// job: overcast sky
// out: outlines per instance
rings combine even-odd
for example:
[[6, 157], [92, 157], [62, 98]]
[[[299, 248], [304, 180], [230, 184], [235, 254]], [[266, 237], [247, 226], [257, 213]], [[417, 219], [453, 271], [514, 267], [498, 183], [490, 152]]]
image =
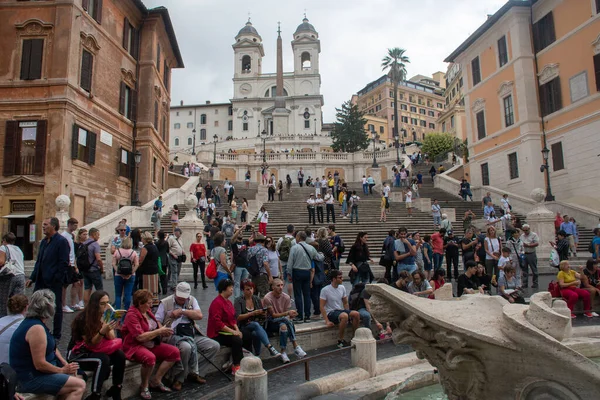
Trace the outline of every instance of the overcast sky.
[[325, 122], [334, 122], [336, 108], [369, 83], [382, 75], [381, 61], [390, 47], [403, 47], [412, 62], [407, 65], [408, 77], [418, 74], [430, 75], [437, 71], [446, 71], [447, 67], [443, 60], [486, 20], [486, 15], [495, 13], [507, 0], [288, 0], [261, 0], [252, 2], [236, 0], [143, 0], [148, 7], [166, 6], [169, 10], [186, 68], [172, 71], [172, 105], [178, 105], [181, 99], [187, 104], [230, 101], [233, 89], [233, 48], [234, 38], [247, 21], [249, 13], [254, 26], [262, 37], [265, 54], [263, 61], [263, 72], [276, 72], [276, 54], [277, 22], [281, 21], [284, 55], [284, 71], [293, 71], [291, 42], [293, 33], [302, 20], [305, 9], [308, 18], [318, 32], [321, 43], [320, 68], [322, 83], [321, 91], [325, 104], [323, 111]]

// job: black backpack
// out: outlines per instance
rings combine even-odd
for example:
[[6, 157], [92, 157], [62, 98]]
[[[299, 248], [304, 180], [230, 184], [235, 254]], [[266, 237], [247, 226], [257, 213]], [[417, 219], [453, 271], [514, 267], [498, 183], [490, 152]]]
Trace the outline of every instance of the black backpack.
[[81, 244], [77, 250], [76, 255], [76, 260], [77, 266], [80, 271], [85, 272], [89, 271], [92, 265], [89, 259], [89, 254], [88, 250], [89, 246], [92, 242], [85, 244]]
[[232, 251], [234, 258], [235, 265], [242, 268], [246, 268], [248, 263], [248, 253], [247, 246], [245, 245], [241, 245], [241, 248], [238, 244], [233, 244], [232, 247]]
[[593, 254], [594, 252], [595, 254], [595, 246], [593, 240], [593, 238], [590, 242], [590, 243], [588, 247], [588, 252]]
[[16, 391], [17, 379], [17, 375], [14, 369], [10, 365], [6, 363], [2, 363], [0, 366], [0, 398], [5, 399], [14, 399]]
[[119, 253], [120, 257], [117, 267], [117, 273], [120, 275], [132, 275], [133, 273], [133, 264], [131, 260], [131, 259], [123, 257], [121, 253], [120, 254], [120, 249], [117, 249], [118, 253]]
[[[360, 308], [364, 308], [364, 301], [361, 297], [362, 293], [365, 288], [365, 284], [363, 283], [357, 283], [353, 289], [352, 290], [349, 296], [349, 305], [351, 310], [359, 310]], [[362, 305], [361, 303], [362, 300]]]
[[260, 268], [256, 255], [254, 255], [249, 258], [246, 268], [249, 274], [252, 278], [259, 276], [260, 272]]

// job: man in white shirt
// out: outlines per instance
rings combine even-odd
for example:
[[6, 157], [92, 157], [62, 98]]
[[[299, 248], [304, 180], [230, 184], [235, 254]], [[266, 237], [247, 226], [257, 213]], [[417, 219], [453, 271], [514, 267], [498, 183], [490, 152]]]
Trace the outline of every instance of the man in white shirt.
[[314, 194], [311, 194], [309, 199], [306, 201], [307, 205], [308, 215], [309, 219], [308, 224], [311, 224], [311, 219], [313, 225], [316, 225], [315, 216], [315, 209], [316, 203], [315, 199]]
[[79, 275], [75, 260], [75, 253], [73, 236], [78, 227], [78, 221], [74, 218], [70, 218], [67, 222], [67, 229], [60, 234], [67, 239], [70, 248], [69, 259], [69, 266], [71, 270], [72, 285], [71, 288], [70, 300], [71, 308], [66, 301], [67, 290], [69, 285], [63, 285], [63, 312], [68, 313], [72, 313], [76, 311], [84, 309], [83, 298], [83, 287], [82, 280], [77, 278]]
[[386, 212], [389, 212], [389, 194], [391, 190], [389, 183], [385, 183], [385, 184], [382, 191], [385, 199], [385, 206]]
[[331, 284], [326, 286], [321, 290], [320, 297], [320, 306], [321, 314], [324, 318], [327, 327], [332, 327], [337, 324], [339, 325], [338, 336], [338, 342], [337, 346], [340, 348], [348, 346], [348, 342], [344, 340], [345, 329], [350, 319], [354, 330], [359, 327], [360, 321], [360, 314], [356, 311], [351, 311], [348, 302], [347, 292], [343, 284], [343, 275], [341, 270], [332, 270], [330, 274]]
[[332, 222], [335, 223], [335, 215], [334, 202], [335, 200], [331, 190], [328, 190], [326, 195], [325, 196], [324, 201], [326, 205], [327, 223], [329, 223], [330, 214], [331, 214]]
[[317, 217], [318, 220], [320, 224], [322, 224], [324, 220], [323, 215], [323, 207], [324, 201], [321, 196], [321, 193], [318, 193], [315, 202]]
[[367, 195], [368, 193], [368, 186], [367, 179], [365, 175], [363, 175], [362, 180], [363, 194]]
[[183, 231], [179, 228], [175, 228], [174, 235], [170, 236], [167, 240], [169, 247], [168, 261], [169, 263], [169, 285], [171, 290], [174, 291], [177, 284], [181, 269], [182, 264], [181, 257], [184, 253], [184, 248], [181, 237]]
[[441, 208], [439, 204], [437, 199], [434, 199], [431, 207], [432, 211], [433, 221], [434, 219], [434, 224], [437, 228], [440, 226], [441, 222]]
[[206, 380], [200, 374], [211, 365], [208, 360], [213, 360], [220, 349], [220, 344], [201, 333], [195, 322], [204, 318], [197, 300], [191, 294], [191, 286], [186, 282], [181, 282], [176, 286], [175, 294], [162, 299], [154, 317], [162, 324], [173, 329], [174, 333], [168, 340], [169, 344], [178, 347], [182, 359], [174, 365], [171, 373], [174, 381], [173, 385], [176, 390], [180, 390], [183, 383], [186, 379], [196, 383], [205, 384]]
[[[293, 288], [292, 283], [288, 280], [288, 276], [287, 265], [291, 248], [296, 244], [294, 233], [295, 229], [294, 225], [290, 225], [287, 226], [285, 235], [279, 238], [276, 244], [276, 249], [279, 254], [279, 256], [283, 273], [283, 278], [284, 282], [287, 282], [287, 291], [290, 297], [292, 296], [293, 292]], [[285, 239], [285, 244], [282, 249], [282, 247]]]

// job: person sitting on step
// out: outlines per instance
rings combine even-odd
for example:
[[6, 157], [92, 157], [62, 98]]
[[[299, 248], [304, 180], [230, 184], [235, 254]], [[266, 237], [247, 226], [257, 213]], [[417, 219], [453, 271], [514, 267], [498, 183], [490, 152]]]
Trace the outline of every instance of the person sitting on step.
[[339, 326], [337, 347], [341, 348], [350, 345], [344, 338], [345, 330], [349, 321], [351, 322], [354, 330], [358, 329], [360, 322], [360, 314], [356, 311], [351, 311], [349, 306], [347, 293], [343, 283], [343, 275], [341, 270], [332, 270], [330, 276], [331, 284], [323, 288], [320, 295], [320, 303], [321, 313], [324, 317], [324, 320], [327, 327]]

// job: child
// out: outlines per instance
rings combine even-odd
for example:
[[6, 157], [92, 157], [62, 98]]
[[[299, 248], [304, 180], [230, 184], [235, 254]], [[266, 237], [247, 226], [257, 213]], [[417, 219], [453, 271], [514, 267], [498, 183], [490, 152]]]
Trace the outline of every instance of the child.
[[433, 249], [430, 243], [431, 237], [430, 235], [425, 235], [423, 238], [424, 243], [422, 249], [423, 254], [424, 268], [427, 280], [429, 281], [432, 276], [431, 272], [433, 268]]
[[380, 218], [380, 222], [386, 222], [387, 217], [386, 208], [387, 204], [385, 195], [382, 192], [381, 201], [381, 206], [380, 204], [381, 211]]
[[512, 262], [510, 258], [511, 250], [507, 247], [503, 247], [501, 252], [501, 256], [498, 261], [499, 274], [498, 279], [499, 280], [504, 274], [504, 268], [507, 266], [511, 266]]

